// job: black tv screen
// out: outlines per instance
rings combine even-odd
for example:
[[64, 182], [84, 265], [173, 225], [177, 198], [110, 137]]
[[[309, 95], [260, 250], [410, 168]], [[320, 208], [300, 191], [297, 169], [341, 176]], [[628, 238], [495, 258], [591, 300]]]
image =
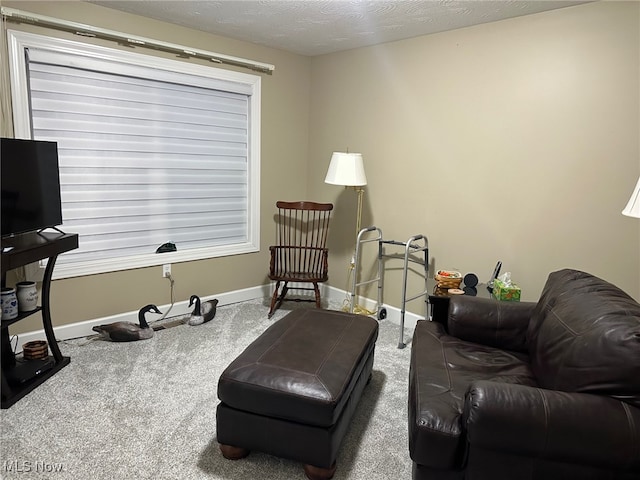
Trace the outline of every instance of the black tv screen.
[[1, 150], [0, 154], [1, 172], [1, 233], [2, 237], [54, 227], [62, 224], [58, 155], [56, 142], [1, 138]]

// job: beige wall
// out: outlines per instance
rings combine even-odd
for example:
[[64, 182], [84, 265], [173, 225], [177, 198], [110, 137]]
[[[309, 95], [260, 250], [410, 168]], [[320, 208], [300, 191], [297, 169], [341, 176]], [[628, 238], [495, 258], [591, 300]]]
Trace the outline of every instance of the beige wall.
[[[176, 264], [172, 267], [176, 301], [185, 301], [194, 293], [204, 296], [262, 285], [268, 283], [268, 245], [273, 242], [274, 226], [272, 220], [275, 202], [284, 196], [295, 199], [305, 197], [307, 184], [296, 180], [306, 178], [307, 171], [310, 71], [310, 59], [305, 57], [212, 35], [127, 14], [82, 2], [11, 2], [3, 1], [1, 5], [27, 11], [179, 44], [273, 64], [277, 67], [272, 75], [260, 74], [262, 81], [261, 226], [261, 249], [260, 253]], [[135, 310], [145, 303], [170, 304], [169, 282], [161, 277], [161, 266], [142, 269], [54, 281], [51, 292], [53, 325], [67, 324]], [[54, 35], [81, 41], [82, 38], [31, 26], [10, 24], [8, 28], [27, 30], [37, 33]], [[34, 316], [13, 326], [12, 333], [41, 329], [40, 319]], [[142, 54], [163, 55], [156, 52], [139, 49]], [[235, 69], [244, 72], [252, 73], [245, 69]]]
[[[6, 6], [274, 64], [274, 75], [263, 75], [261, 216], [261, 253], [173, 265], [177, 301], [186, 300], [191, 293], [207, 295], [266, 284], [267, 248], [273, 238], [273, 213], [275, 200], [305, 198], [336, 203], [330, 239], [330, 285], [345, 289], [355, 233], [355, 192], [322, 183], [332, 150], [362, 151], [368, 177], [363, 224], [382, 227], [385, 239], [405, 240], [417, 232], [428, 236], [433, 268], [453, 268], [478, 274], [485, 281], [498, 258], [522, 287], [524, 300], [536, 300], [549, 272], [564, 267], [583, 269], [604, 277], [640, 300], [640, 221], [620, 215], [640, 172], [640, 5], [635, 2], [596, 3], [311, 59], [77, 2], [2, 2]], [[52, 289], [52, 318], [59, 325], [135, 310], [144, 302], [169, 303], [168, 282], [161, 278], [161, 266], [54, 282]], [[386, 264], [385, 301], [400, 306], [399, 263]], [[40, 328], [25, 321], [16, 326], [29, 330]], [[12, 27], [40, 32], [44, 29], [26, 26]], [[420, 313], [420, 305], [407, 309]]]
[[[566, 267], [582, 269], [610, 280], [640, 300], [640, 220], [620, 215], [640, 174], [640, 5], [636, 2], [610, 2], [585, 5], [376, 46], [317, 57], [312, 62], [311, 136], [309, 174], [311, 195], [332, 197], [336, 204], [330, 277], [333, 285], [344, 288], [354, 235], [355, 193], [322, 183], [332, 149], [363, 152], [368, 180], [364, 224], [382, 227], [384, 239], [405, 240], [414, 233], [428, 236], [433, 269], [452, 268], [475, 273], [486, 282], [498, 259], [523, 290], [523, 300], [537, 300], [549, 272]], [[385, 301], [397, 306], [401, 303], [399, 262], [389, 262], [386, 270]], [[407, 310], [421, 312], [419, 304]]]

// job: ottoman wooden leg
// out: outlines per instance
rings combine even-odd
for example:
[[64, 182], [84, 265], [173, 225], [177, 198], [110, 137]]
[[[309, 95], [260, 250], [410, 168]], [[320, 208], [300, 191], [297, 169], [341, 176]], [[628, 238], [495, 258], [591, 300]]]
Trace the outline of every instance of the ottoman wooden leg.
[[304, 465], [304, 471], [308, 479], [313, 480], [327, 480], [331, 479], [334, 475], [336, 468], [335, 462], [330, 468], [323, 468], [307, 464]]
[[246, 457], [250, 452], [249, 450], [244, 448], [232, 446], [231, 445], [219, 444], [220, 449], [223, 456], [227, 459], [233, 460], [237, 460]]

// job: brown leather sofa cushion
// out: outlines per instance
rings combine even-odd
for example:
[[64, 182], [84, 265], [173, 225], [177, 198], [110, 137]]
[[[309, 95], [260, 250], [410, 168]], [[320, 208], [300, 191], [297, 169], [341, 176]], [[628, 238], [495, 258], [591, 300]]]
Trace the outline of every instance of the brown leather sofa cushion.
[[331, 426], [336, 422], [348, 401], [355, 384], [374, 348], [378, 332], [378, 322], [372, 318], [335, 311], [312, 309], [296, 309], [272, 325], [240, 354], [223, 372], [218, 383], [218, 396], [221, 401], [233, 408], [266, 416], [296, 421], [306, 425]]
[[415, 328], [412, 345], [409, 381], [409, 451], [414, 462], [436, 468], [452, 468], [461, 464], [461, 457], [464, 452], [465, 438], [462, 429], [461, 417], [464, 407], [465, 393], [473, 380], [485, 380], [526, 385], [535, 385], [526, 355], [499, 349], [495, 347], [462, 340], [447, 334], [443, 325], [436, 322], [419, 320]]
[[616, 286], [584, 272], [566, 269], [550, 274], [531, 319], [528, 331], [528, 345], [532, 369], [541, 387], [556, 390], [607, 395], [640, 407], [640, 305]]

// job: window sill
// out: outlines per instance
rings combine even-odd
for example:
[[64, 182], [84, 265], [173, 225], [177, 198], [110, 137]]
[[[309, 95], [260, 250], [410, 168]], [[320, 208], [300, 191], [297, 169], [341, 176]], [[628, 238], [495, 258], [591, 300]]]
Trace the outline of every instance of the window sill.
[[93, 262], [84, 262], [80, 264], [69, 263], [56, 265], [53, 275], [53, 280], [122, 271], [182, 262], [202, 260], [213, 258], [259, 252], [259, 247], [251, 243], [244, 243], [231, 246], [214, 247], [156, 254], [150, 254], [127, 257], [116, 259], [106, 259]]

